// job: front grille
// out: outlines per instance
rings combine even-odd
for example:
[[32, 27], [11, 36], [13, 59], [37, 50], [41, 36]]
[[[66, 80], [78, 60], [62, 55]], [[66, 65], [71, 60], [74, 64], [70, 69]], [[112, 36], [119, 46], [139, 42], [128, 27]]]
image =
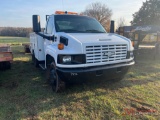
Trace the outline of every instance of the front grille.
[[122, 44], [118, 45], [102, 45], [90, 46], [86, 46], [86, 63], [90, 64], [91, 63], [102, 63], [114, 61], [117, 61], [126, 59], [127, 53], [127, 45], [125, 44]]

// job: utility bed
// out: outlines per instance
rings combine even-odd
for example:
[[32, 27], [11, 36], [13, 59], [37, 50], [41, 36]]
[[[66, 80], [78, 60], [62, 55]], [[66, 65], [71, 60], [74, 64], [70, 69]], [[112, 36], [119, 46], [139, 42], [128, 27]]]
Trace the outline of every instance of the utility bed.
[[8, 45], [1, 44], [0, 47], [0, 68], [1, 70], [10, 69], [11, 67], [11, 63], [13, 60], [13, 53], [12, 55], [11, 47]]

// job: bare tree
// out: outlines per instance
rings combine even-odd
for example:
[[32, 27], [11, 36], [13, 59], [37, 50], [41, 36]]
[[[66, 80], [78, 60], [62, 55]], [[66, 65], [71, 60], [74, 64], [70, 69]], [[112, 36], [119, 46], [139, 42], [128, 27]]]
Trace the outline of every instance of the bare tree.
[[108, 6], [99, 2], [95, 2], [97, 3], [93, 3], [87, 6], [84, 12], [82, 12], [82, 14], [92, 17], [96, 18], [108, 32], [109, 29], [111, 16], [112, 16], [112, 10], [107, 7]]
[[117, 29], [120, 27], [122, 27], [126, 25], [126, 22], [124, 18], [122, 17], [118, 19], [117, 24]]

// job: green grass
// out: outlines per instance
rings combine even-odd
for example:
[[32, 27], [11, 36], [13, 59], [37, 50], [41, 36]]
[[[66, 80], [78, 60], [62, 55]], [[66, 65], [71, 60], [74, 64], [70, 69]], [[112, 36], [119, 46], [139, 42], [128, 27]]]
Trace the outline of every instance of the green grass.
[[0, 36], [0, 44], [4, 44], [15, 45], [21, 45], [23, 43], [28, 43], [29, 42], [29, 38], [19, 37], [6, 37]]
[[[51, 91], [51, 87], [47, 84], [45, 84], [45, 72], [40, 69], [35, 68], [31, 63], [31, 55], [23, 53], [23, 46], [12, 46], [14, 57], [14, 61], [11, 70], [4, 71], [0, 71], [0, 120], [21, 120], [25, 119], [44, 120], [71, 120], [69, 119], [78, 120], [110, 120], [135, 120], [139, 119], [150, 120], [156, 120], [160, 119], [160, 68], [160, 64], [159, 57], [157, 60], [153, 60], [152, 56], [138, 56], [138, 61], [136, 65], [132, 67], [128, 73], [122, 81], [115, 83], [110, 81], [106, 81], [105, 78], [97, 80], [92, 80], [91, 78], [88, 82], [81, 84], [75, 84], [69, 87], [65, 92], [57, 94]], [[142, 108], [142, 106], [148, 109], [153, 109], [157, 111], [156, 113], [148, 113], [140, 115], [134, 115], [124, 114], [126, 109], [132, 109], [134, 110]]]

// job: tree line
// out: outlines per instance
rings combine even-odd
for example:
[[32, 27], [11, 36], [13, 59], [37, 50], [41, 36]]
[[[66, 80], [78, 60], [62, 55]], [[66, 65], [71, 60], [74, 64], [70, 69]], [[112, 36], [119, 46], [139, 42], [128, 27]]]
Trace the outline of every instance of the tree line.
[[28, 28], [18, 27], [0, 27], [0, 36], [9, 36], [22, 37], [29, 37], [29, 33], [33, 32], [32, 31], [32, 28]]

